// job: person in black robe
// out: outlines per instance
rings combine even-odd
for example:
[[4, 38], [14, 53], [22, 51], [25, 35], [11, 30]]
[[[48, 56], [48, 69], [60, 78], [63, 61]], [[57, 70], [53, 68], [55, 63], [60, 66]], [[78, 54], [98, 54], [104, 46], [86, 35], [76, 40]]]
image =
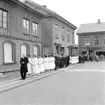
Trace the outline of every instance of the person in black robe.
[[68, 55], [67, 58], [67, 66], [69, 66], [70, 57]]
[[23, 56], [20, 60], [21, 67], [20, 68], [21, 79], [24, 80], [25, 80], [26, 76], [26, 74], [28, 71], [27, 66], [28, 60], [27, 56], [26, 58], [24, 53]]

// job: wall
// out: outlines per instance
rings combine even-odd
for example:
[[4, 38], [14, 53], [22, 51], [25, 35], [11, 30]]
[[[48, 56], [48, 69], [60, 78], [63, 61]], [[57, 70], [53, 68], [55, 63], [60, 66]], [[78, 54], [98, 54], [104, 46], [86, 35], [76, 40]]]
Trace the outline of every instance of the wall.
[[[74, 36], [72, 35], [72, 32], [74, 32], [75, 30], [60, 21], [58, 21], [57, 19], [52, 19], [52, 22], [53, 22], [53, 43], [61, 44], [61, 46], [64, 46], [65, 49], [65, 54], [64, 55], [68, 55], [68, 51], [67, 51], [69, 46], [73, 46], [75, 44], [71, 42], [75, 42], [73, 41], [74, 40]], [[64, 30], [64, 40], [62, 40], [62, 27], [64, 27], [65, 30]], [[70, 41], [68, 42], [68, 30], [69, 30], [69, 34], [70, 34]], [[55, 24], [57, 24], [58, 25], [58, 29], [55, 28]], [[58, 34], [58, 37], [60, 38], [56, 39], [56, 34]], [[53, 46], [53, 49], [56, 49], [54, 48], [55, 46]], [[56, 53], [56, 51], [53, 52]], [[72, 38], [73, 37], [73, 38]], [[54, 45], [54, 44], [53, 44]]]
[[[4, 0], [0, 1], [0, 8], [1, 8], [8, 11], [8, 26], [9, 34], [8, 36], [4, 35], [0, 36], [0, 70], [2, 70], [1, 67], [5, 68], [6, 67], [5, 71], [8, 71], [8, 69], [12, 70], [14, 66], [15, 69], [19, 69], [20, 65], [21, 49], [21, 44], [24, 44], [25, 43], [29, 45], [30, 53], [28, 54], [33, 55], [33, 46], [38, 46], [40, 50], [39, 55], [42, 55], [41, 51], [42, 53], [41, 46], [42, 48], [41, 41], [41, 22], [42, 16], [39, 15], [28, 10], [28, 9], [21, 6], [12, 2], [10, 1], [12, 0], [5, 0], [3, 1]], [[3, 44], [5, 41], [9, 41], [13, 42], [16, 46], [15, 47], [15, 57], [16, 61], [15, 64], [13, 64], [3, 65], [3, 55], [4, 57], [3, 50]], [[33, 21], [39, 23], [38, 28], [38, 36], [40, 37], [34, 37], [32, 34], [32, 30], [30, 30], [30, 35], [24, 35], [23, 32], [23, 17], [24, 17], [30, 20], [30, 29], [32, 29], [32, 23]], [[9, 68], [7, 67], [9, 66]]]
[[[43, 56], [45, 54], [52, 54], [53, 52], [52, 46], [53, 42], [52, 35], [53, 31], [52, 33], [52, 21], [51, 23], [50, 19], [43, 19], [41, 24], [42, 32], [42, 40], [43, 50], [44, 54], [43, 52]], [[48, 51], [46, 51], [46, 50], [47, 50]], [[45, 50], [45, 51], [44, 51], [44, 50]]]
[[[41, 22], [40, 24], [41, 19], [43, 18], [34, 13], [28, 10], [28, 9], [14, 3], [10, 1], [9, 2], [5, 2], [1, 1], [4, 3], [0, 3], [0, 7], [3, 8], [3, 9], [8, 11], [8, 18], [9, 16], [8, 20], [9, 32], [9, 36], [17, 38], [20, 38], [24, 40], [37, 41], [41, 41]], [[30, 21], [30, 35], [24, 35], [23, 32], [23, 18], [29, 19]], [[32, 30], [31, 32], [32, 27], [32, 23], [33, 21], [39, 23], [38, 29], [39, 27], [38, 33], [39, 37], [33, 37], [32, 34]]]
[[[100, 48], [104, 48], [105, 46], [104, 40], [105, 38], [105, 34], [103, 33], [95, 33], [93, 34], [85, 34], [79, 35], [79, 39], [78, 37], [79, 41], [79, 52], [83, 51], [81, 50], [86, 50], [85, 45], [84, 39], [85, 40], [87, 38], [89, 38], [90, 42], [90, 43], [89, 47]], [[99, 38], [99, 44], [95, 44], [95, 37], [98, 36]]]

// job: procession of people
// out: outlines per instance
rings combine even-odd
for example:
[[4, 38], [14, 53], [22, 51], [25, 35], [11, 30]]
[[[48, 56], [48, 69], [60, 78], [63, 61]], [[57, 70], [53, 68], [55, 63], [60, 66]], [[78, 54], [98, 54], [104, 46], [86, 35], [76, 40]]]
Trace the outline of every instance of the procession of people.
[[50, 54], [51, 55], [44, 55], [44, 57], [33, 55], [34, 56], [27, 55], [27, 56], [26, 58], [24, 53], [20, 60], [21, 68], [20, 67], [21, 78], [23, 81], [26, 77], [26, 75], [37, 75], [50, 71], [59, 69], [69, 66], [69, 56], [63, 57], [65, 56], [54, 56]]

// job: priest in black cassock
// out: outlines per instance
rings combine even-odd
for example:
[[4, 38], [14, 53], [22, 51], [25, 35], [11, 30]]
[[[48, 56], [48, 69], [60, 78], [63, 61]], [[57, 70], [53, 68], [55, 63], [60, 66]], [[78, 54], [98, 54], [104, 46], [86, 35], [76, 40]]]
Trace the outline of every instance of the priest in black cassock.
[[21, 56], [20, 62], [21, 66], [20, 68], [21, 78], [23, 80], [25, 80], [26, 76], [26, 74], [28, 71], [27, 66], [28, 60], [27, 56], [26, 58], [24, 53], [22, 58]]

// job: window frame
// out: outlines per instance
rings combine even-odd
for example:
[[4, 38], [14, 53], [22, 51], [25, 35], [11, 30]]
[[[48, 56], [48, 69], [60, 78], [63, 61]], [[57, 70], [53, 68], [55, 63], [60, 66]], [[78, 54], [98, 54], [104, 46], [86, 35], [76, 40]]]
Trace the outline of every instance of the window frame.
[[68, 42], [70, 42], [70, 31], [68, 29], [68, 34], [67, 32], [68, 38]]
[[[16, 44], [14, 42], [10, 41], [4, 41], [3, 44], [3, 65], [14, 64], [16, 63]], [[4, 47], [5, 43], [11, 44], [12, 49], [11, 47], [12, 51], [12, 62], [8, 63], [10, 62], [6, 63], [5, 61], [5, 59], [4, 55], [5, 57], [4, 52]]]
[[100, 36], [96, 36], [95, 39], [95, 45], [99, 45], [100, 44], [99, 37]]
[[104, 45], [105, 43], [105, 36], [104, 38]]
[[87, 37], [84, 42], [85, 44], [85, 46], [89, 46], [90, 45], [90, 41]]
[[26, 56], [29, 55], [30, 55], [30, 48], [29, 44], [25, 43], [21, 43], [23, 44], [20, 44], [20, 57], [22, 57], [21, 50], [21, 46], [24, 45], [26, 46]]
[[[7, 29], [8, 29], [8, 11], [1, 8], [0, 9], [2, 13], [1, 14], [1, 22], [0, 20], [1, 24], [0, 28]], [[3, 15], [4, 11], [6, 14], [6, 18], [5, 16], [6, 20], [4, 23], [4, 16]], [[5, 22], [6, 26], [6, 28], [3, 26]]]
[[[33, 21], [32, 23], [32, 35], [35, 37], [39, 37], [38, 34], [38, 23]], [[33, 26], [34, 24], [35, 26], [34, 28]], [[37, 29], [36, 27], [37, 25]], [[34, 35], [33, 33], [34, 31]]]
[[74, 44], [75, 39], [74, 41], [75, 37], [74, 39], [75, 35], [74, 37], [75, 33], [76, 32], [72, 32], [72, 44]]
[[62, 27], [62, 41], [65, 41], [65, 38], [64, 33], [65, 29], [66, 28]]
[[57, 28], [60, 26], [57, 24], [55, 24], [54, 27]]
[[[23, 34], [28, 35], [30, 35], [30, 20], [28, 19], [23, 17]], [[28, 21], [28, 26], [27, 24]]]

